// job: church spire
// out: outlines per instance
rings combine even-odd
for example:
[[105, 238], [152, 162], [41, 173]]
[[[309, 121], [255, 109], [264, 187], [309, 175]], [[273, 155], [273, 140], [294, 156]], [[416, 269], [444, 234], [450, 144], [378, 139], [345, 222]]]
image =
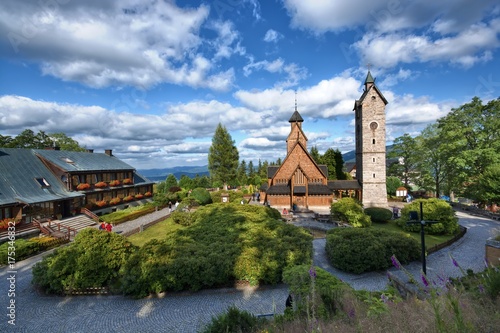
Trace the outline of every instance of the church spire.
[[295, 90], [295, 109], [293, 114], [289, 120], [290, 123], [297, 122], [302, 122], [304, 121], [300, 114], [299, 113], [297, 109], [297, 93]]
[[369, 69], [365, 80], [364, 86], [365, 84], [365, 90], [367, 90], [372, 86], [374, 85], [375, 81], [375, 80], [372, 76], [370, 71]]

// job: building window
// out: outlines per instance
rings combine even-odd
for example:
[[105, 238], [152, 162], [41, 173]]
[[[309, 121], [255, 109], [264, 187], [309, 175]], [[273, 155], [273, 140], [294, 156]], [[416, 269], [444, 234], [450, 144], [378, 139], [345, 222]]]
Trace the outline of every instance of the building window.
[[36, 178], [37, 183], [38, 182], [40, 186], [45, 187], [50, 187], [50, 185], [45, 178]]
[[372, 139], [372, 144], [375, 144], [376, 142], [376, 140], [374, 139]]
[[375, 162], [377, 160], [374, 158], [372, 158], [372, 161]]
[[374, 172], [373, 174], [373, 178], [375, 178], [376, 177]]

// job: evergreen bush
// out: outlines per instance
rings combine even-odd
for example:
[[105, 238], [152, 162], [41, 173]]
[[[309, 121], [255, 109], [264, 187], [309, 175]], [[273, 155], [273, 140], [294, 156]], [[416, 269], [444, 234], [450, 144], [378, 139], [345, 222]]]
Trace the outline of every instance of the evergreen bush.
[[351, 198], [343, 198], [338, 201], [331, 204], [331, 214], [333, 219], [342, 222], [347, 223], [354, 227], [368, 227], [371, 225], [371, 221], [370, 217], [364, 213], [362, 205], [355, 199]]
[[406, 231], [415, 232], [419, 232], [421, 228], [420, 224], [406, 225], [410, 218], [408, 213], [411, 211], [416, 211], [420, 220], [420, 203], [423, 202], [423, 210], [424, 220], [433, 221], [439, 221], [439, 223], [431, 224], [427, 224], [425, 227], [425, 233], [434, 235], [441, 234], [451, 235], [456, 233], [459, 229], [458, 219], [455, 215], [453, 208], [446, 201], [435, 198], [430, 199], [417, 199], [404, 207], [401, 212], [401, 219], [400, 217], [396, 223]]
[[376, 207], [369, 207], [364, 210], [365, 214], [366, 214], [370, 217], [372, 222], [381, 223], [387, 222], [387, 221], [391, 220], [393, 214], [390, 210], [386, 208]]
[[201, 332], [204, 333], [218, 333], [227, 332], [248, 333], [255, 332], [256, 329], [263, 320], [258, 318], [251, 314], [245, 311], [240, 310], [234, 306], [230, 306], [227, 311], [213, 318], [212, 319], [211, 323], [206, 326]]
[[193, 189], [190, 195], [190, 197], [194, 198], [200, 205], [206, 205], [212, 203], [212, 199], [210, 193], [204, 188], [199, 187], [194, 189]]
[[391, 256], [396, 255], [400, 262], [405, 264], [411, 261], [418, 259], [420, 255], [420, 247], [417, 241], [411, 237], [399, 232], [395, 232], [366, 228], [362, 229], [350, 228], [336, 228], [327, 232], [326, 245], [326, 253], [332, 265], [344, 271], [359, 274], [365, 272], [386, 269], [392, 265]]

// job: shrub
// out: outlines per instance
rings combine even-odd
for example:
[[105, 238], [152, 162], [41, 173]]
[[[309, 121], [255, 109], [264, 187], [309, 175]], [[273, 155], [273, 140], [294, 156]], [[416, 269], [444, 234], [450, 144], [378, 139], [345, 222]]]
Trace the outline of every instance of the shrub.
[[177, 210], [173, 212], [172, 212], [170, 216], [175, 223], [178, 224], [185, 226], [188, 226], [192, 224], [192, 222], [191, 213], [187, 212], [179, 211], [181, 210]]
[[15, 258], [16, 261], [19, 261], [35, 254], [39, 252], [40, 248], [38, 244], [29, 241], [24, 239], [16, 239], [13, 247], [11, 242], [7, 242], [0, 245], [0, 264], [4, 265], [8, 263], [9, 252], [15, 251], [15, 255], [10, 255], [11, 258]]
[[[314, 267], [315, 277], [314, 276], [315, 291], [319, 297], [319, 301], [316, 305], [315, 311], [325, 318], [335, 315], [342, 307], [342, 296], [344, 292], [351, 289], [350, 286], [344, 283], [338, 278], [326, 271], [318, 267]], [[283, 273], [283, 282], [289, 286], [290, 293], [293, 295], [293, 301], [299, 313], [307, 314], [307, 307], [312, 305], [307, 303], [312, 290], [311, 285], [312, 281], [311, 270], [311, 266], [307, 265], [299, 265], [286, 268]]]
[[212, 203], [212, 199], [210, 193], [204, 188], [199, 187], [192, 190], [190, 197], [194, 198], [200, 205], [206, 205]]
[[206, 326], [201, 332], [206, 333], [236, 332], [241, 333], [248, 333], [255, 332], [259, 325], [264, 319], [259, 320], [258, 318], [251, 314], [245, 311], [240, 310], [234, 306], [230, 306], [225, 313], [223, 313], [212, 319], [211, 323]]
[[241, 199], [243, 199], [243, 193], [240, 191], [226, 191], [222, 190], [220, 191], [210, 192], [210, 194], [212, 198], [212, 202], [214, 203], [218, 203], [222, 202], [221, 195], [225, 194], [229, 196], [229, 203], [240, 203]]
[[[284, 268], [300, 264], [310, 264], [312, 253], [312, 237], [303, 229], [287, 224], [273, 217], [276, 211], [262, 206], [219, 203], [200, 207], [190, 214], [192, 224], [188, 227], [180, 228], [167, 239], [150, 241], [131, 257], [124, 270], [126, 272], [122, 280], [123, 293], [141, 297], [151, 293], [165, 291], [195, 290], [233, 284], [235, 280], [243, 280], [256, 284], [260, 283], [271, 284], [280, 283]], [[187, 214], [179, 211], [172, 212], [172, 216]]]
[[371, 221], [370, 216], [366, 215], [363, 210], [362, 205], [356, 200], [352, 198], [344, 198], [336, 202], [331, 204], [331, 210], [332, 218], [335, 220], [347, 223], [354, 227], [368, 227], [371, 225]]
[[369, 207], [371, 208], [367, 208], [363, 211], [369, 216], [370, 216], [372, 222], [382, 223], [391, 220], [393, 214], [390, 210], [386, 208], [376, 207]]
[[425, 233], [432, 234], [448, 234], [448, 235], [456, 233], [459, 229], [458, 218], [455, 217], [455, 214], [451, 206], [446, 201], [434, 198], [430, 199], [418, 199], [404, 207], [401, 212], [401, 219], [400, 217], [396, 223], [406, 231], [419, 232], [421, 227], [420, 224], [407, 225], [409, 218], [409, 211], [417, 211], [420, 220], [420, 204], [422, 201], [423, 209], [424, 220], [434, 221], [438, 221], [441, 223], [429, 224], [425, 225]]
[[400, 262], [405, 263], [418, 259], [420, 255], [420, 247], [417, 241], [411, 237], [399, 232], [394, 232], [383, 230], [371, 229], [337, 228], [327, 232], [326, 245], [326, 253], [332, 265], [344, 271], [359, 274], [364, 272], [385, 269], [392, 265], [391, 256], [396, 255]]
[[118, 281], [122, 267], [135, 249], [125, 238], [115, 233], [104, 232], [91, 228], [80, 231], [70, 245], [62, 248], [47, 256], [33, 267], [33, 283], [49, 293], [63, 294], [66, 289], [81, 289], [93, 287], [113, 287]]

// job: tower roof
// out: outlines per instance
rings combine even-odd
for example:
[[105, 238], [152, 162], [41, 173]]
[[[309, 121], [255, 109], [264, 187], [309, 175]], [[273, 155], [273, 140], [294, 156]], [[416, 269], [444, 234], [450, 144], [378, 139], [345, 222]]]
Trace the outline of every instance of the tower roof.
[[301, 122], [305, 121], [303, 119], [297, 110], [295, 110], [293, 114], [289, 120], [290, 123], [295, 122]]
[[375, 80], [373, 78], [370, 71], [369, 70], [367, 76], [365, 80], [365, 84], [370, 83], [374, 83]]

